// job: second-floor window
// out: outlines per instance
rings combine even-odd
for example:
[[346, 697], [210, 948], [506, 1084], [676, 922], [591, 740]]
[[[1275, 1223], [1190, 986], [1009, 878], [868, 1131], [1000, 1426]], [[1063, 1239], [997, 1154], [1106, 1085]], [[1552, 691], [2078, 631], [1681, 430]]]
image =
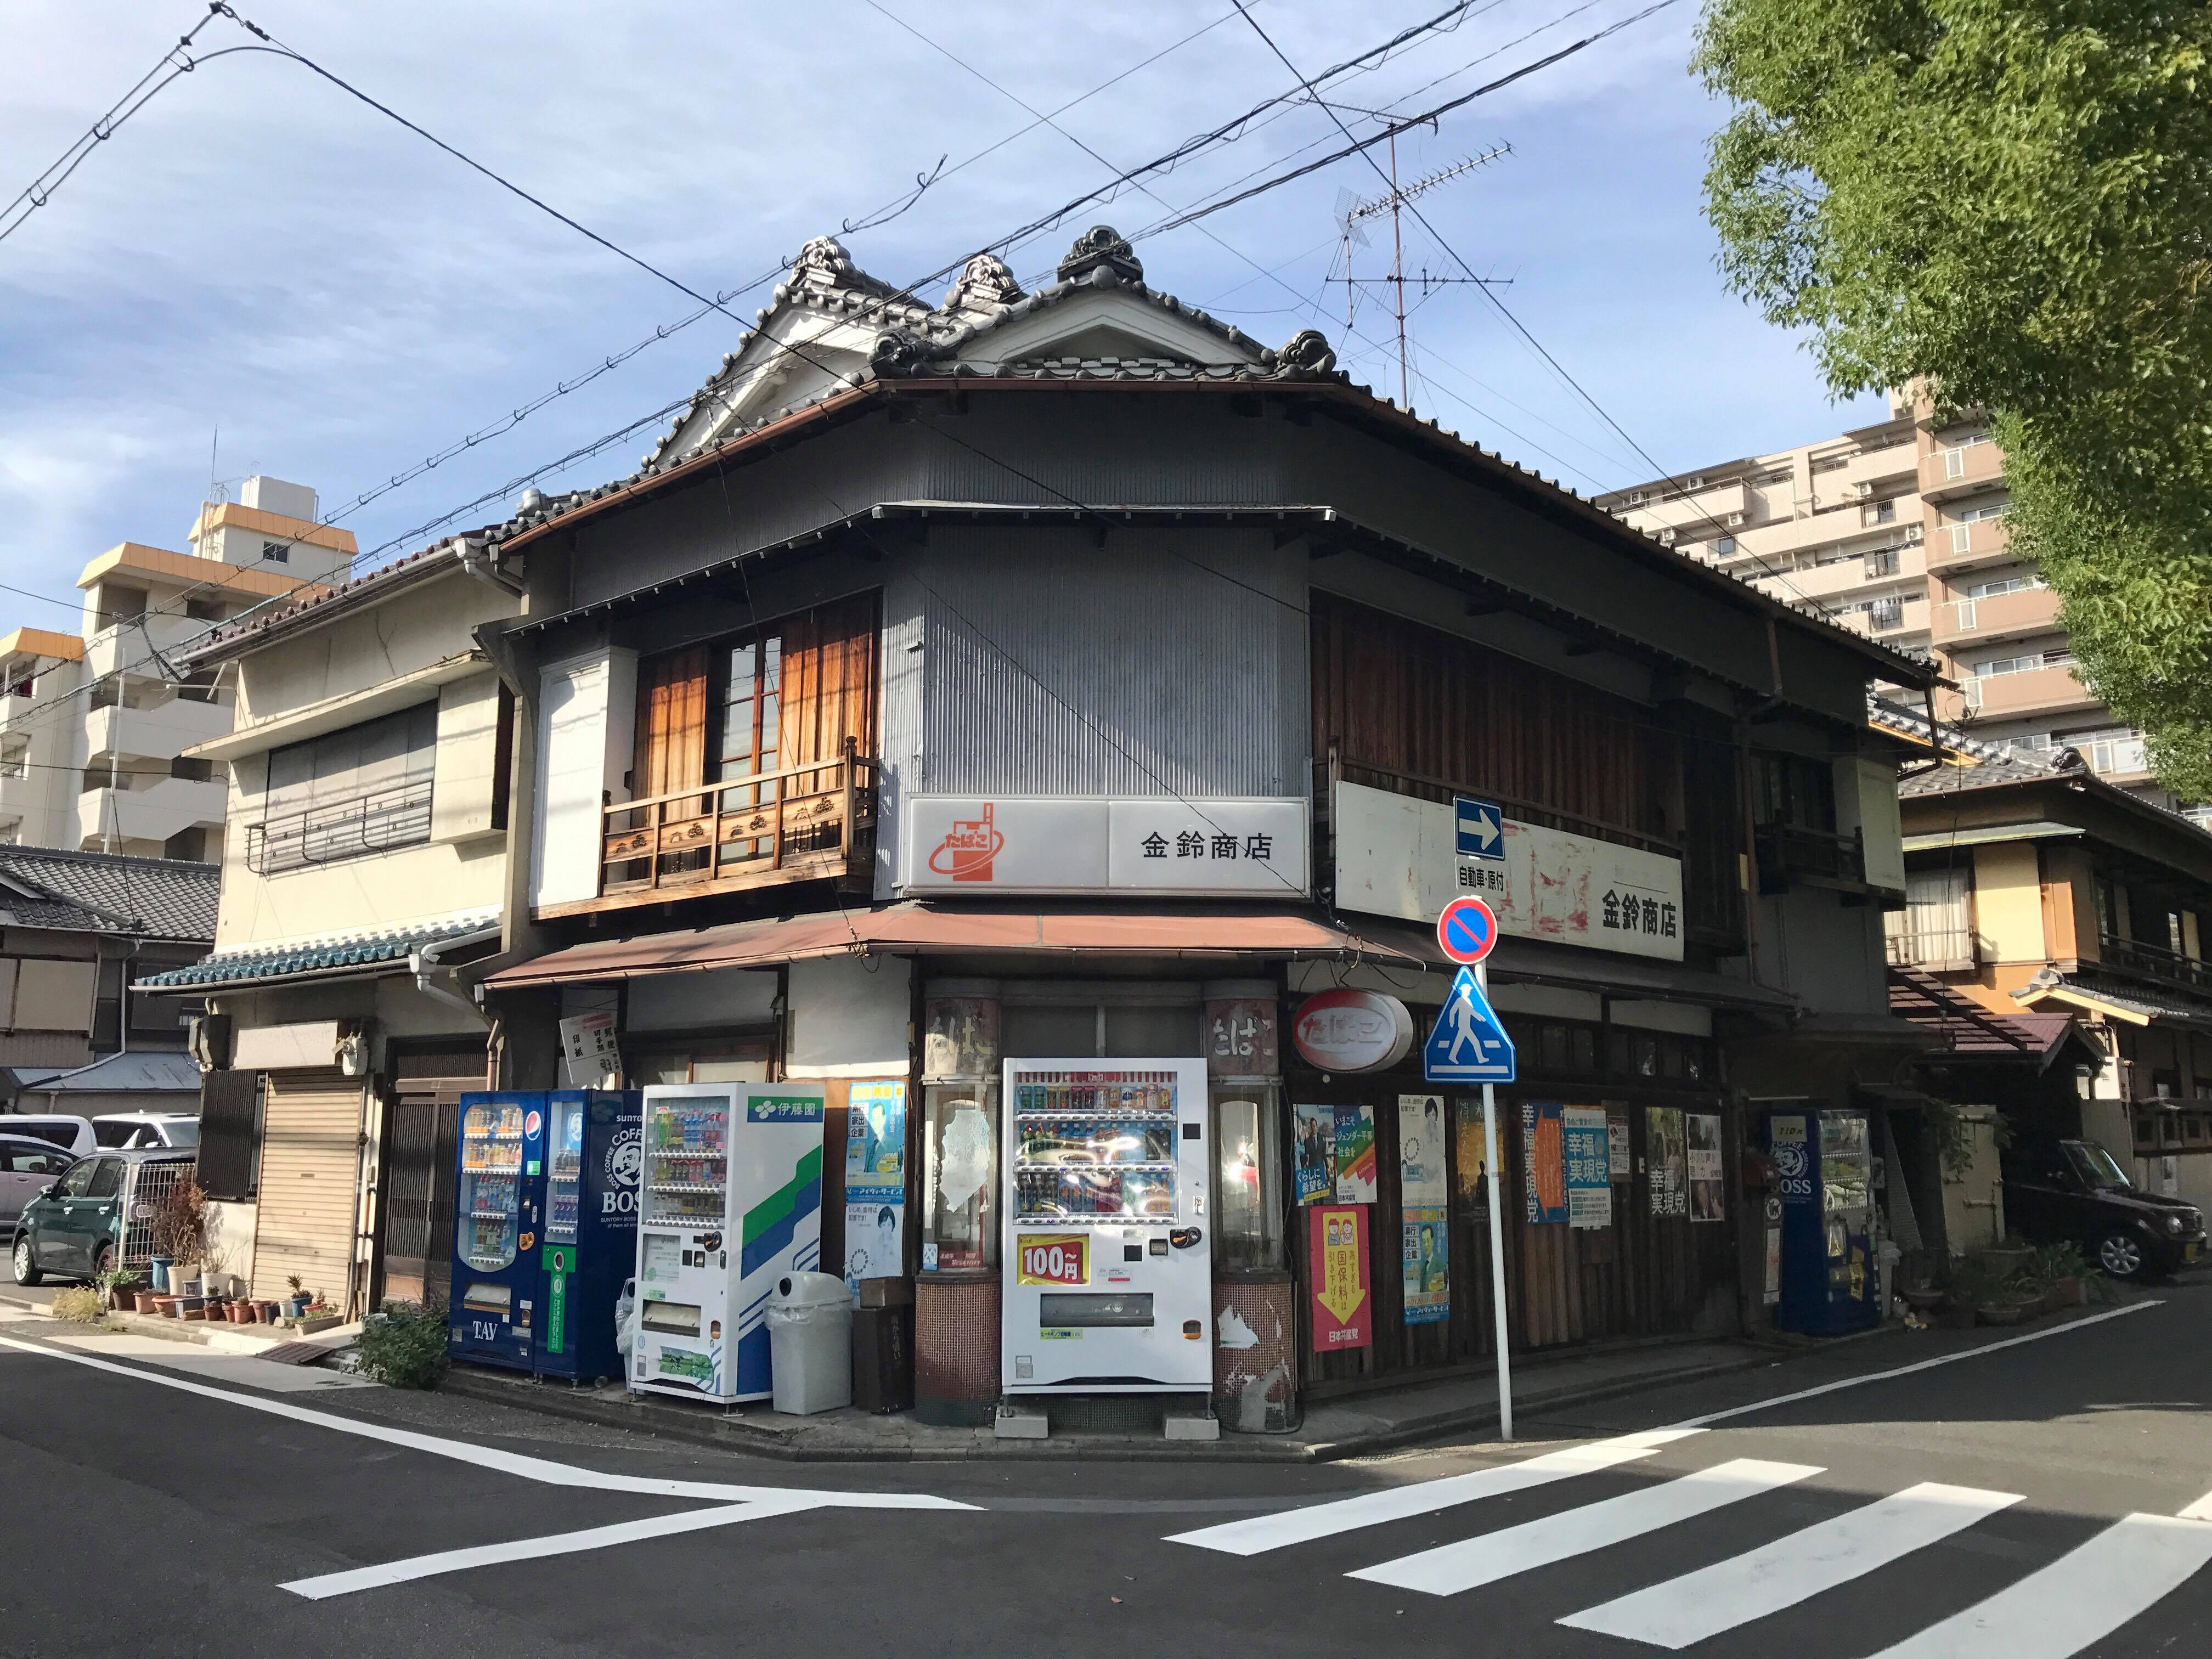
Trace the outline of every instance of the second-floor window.
[[1833, 779], [1829, 767], [1823, 762], [1802, 757], [1763, 752], [1753, 756], [1754, 821], [1760, 826], [1779, 825], [1832, 833], [1837, 826]]
[[1962, 867], [1909, 872], [1905, 909], [1884, 915], [1889, 961], [1894, 965], [1911, 965], [1936, 969], [1971, 967], [1976, 959], [1971, 922], [1971, 894], [1967, 871]]
[[266, 874], [374, 854], [429, 839], [436, 732], [436, 705], [434, 702], [270, 751], [264, 819], [247, 828], [247, 863], [258, 873]]

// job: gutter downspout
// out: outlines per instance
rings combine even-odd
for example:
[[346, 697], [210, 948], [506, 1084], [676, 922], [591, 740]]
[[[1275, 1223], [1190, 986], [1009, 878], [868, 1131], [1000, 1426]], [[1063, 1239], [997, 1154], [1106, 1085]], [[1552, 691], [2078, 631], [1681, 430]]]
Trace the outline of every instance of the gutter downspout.
[[417, 990], [424, 995], [465, 1012], [473, 1023], [489, 1025], [486, 1015], [472, 1000], [457, 992], [434, 981], [432, 975], [442, 971], [439, 960], [446, 951], [465, 945], [497, 941], [501, 937], [500, 927], [495, 926], [418, 946], [409, 954], [409, 968]]

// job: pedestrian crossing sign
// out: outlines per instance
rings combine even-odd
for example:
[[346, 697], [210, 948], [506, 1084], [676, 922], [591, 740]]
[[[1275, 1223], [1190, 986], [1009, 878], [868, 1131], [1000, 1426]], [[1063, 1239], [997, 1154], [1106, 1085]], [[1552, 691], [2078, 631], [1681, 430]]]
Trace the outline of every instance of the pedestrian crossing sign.
[[1471, 968], [1462, 966], [1424, 1049], [1424, 1076], [1428, 1082], [1443, 1084], [1512, 1083], [1516, 1077], [1516, 1051]]

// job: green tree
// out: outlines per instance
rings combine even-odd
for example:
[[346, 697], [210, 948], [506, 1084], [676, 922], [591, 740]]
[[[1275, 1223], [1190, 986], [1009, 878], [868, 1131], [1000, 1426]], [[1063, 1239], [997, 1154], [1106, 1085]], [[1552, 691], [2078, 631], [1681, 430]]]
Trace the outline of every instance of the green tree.
[[1985, 408], [2008, 456], [2013, 541], [2055, 587], [2084, 673], [2118, 714], [2148, 732], [2163, 782], [2188, 799], [2212, 799], [2212, 8], [2201, 0], [1707, 0], [1692, 66], [1735, 109], [1711, 143], [1707, 203], [1729, 281], [1778, 324], [1807, 330], [1829, 386], [1845, 393], [1924, 381], [1948, 408]]

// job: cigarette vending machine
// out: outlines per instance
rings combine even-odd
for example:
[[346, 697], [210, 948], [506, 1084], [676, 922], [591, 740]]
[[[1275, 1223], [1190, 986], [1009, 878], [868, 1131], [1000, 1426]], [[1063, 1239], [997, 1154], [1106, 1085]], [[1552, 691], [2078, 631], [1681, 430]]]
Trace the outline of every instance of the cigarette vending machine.
[[727, 1401], [766, 1399], [772, 1392], [765, 1304], [775, 1285], [786, 1274], [819, 1268], [824, 1091], [802, 1085], [731, 1083], [657, 1085], [643, 1091], [643, 1173], [636, 1243], [637, 1328], [629, 1373], [630, 1389]]
[[1009, 1060], [1004, 1068], [1004, 1167], [1007, 1172], [1003, 1266], [1002, 1382], [1006, 1393], [1200, 1391], [1212, 1387], [1210, 1248], [1206, 1237], [1208, 1159], [1205, 1062], [1193, 1059], [1132, 1060], [1112, 1062], [1090, 1059]]
[[624, 1374], [626, 1286], [634, 1265], [639, 1097], [634, 1092], [568, 1091], [555, 1092], [472, 1093], [461, 1097], [448, 1350], [458, 1358], [580, 1381]]
[[1879, 1243], [1869, 1120], [1863, 1110], [1771, 1111], [1767, 1117], [1768, 1147], [1782, 1207], [1780, 1297], [1774, 1314], [1777, 1328], [1816, 1336], [1835, 1335], [1871, 1328], [1882, 1320]]

